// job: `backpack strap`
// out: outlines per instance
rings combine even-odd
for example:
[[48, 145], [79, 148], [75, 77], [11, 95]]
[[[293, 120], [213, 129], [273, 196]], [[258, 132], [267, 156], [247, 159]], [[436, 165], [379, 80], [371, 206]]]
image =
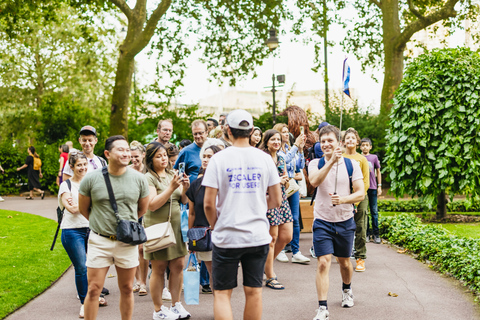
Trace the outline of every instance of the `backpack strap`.
[[[352, 181], [353, 171], [353, 165], [351, 159], [344, 157], [343, 157], [347, 171], [349, 179], [350, 194], [351, 193], [353, 193], [353, 185]], [[318, 170], [322, 169], [325, 164], [325, 157], [321, 157], [318, 163]], [[316, 196], [317, 190], [318, 187], [316, 187], [312, 196], [310, 206], [312, 206]]]
[[71, 192], [72, 187], [70, 179], [67, 179], [66, 181], [69, 191]]
[[100, 160], [102, 167], [103, 167], [107, 166], [107, 164], [106, 160], [101, 157], [94, 155]]
[[[61, 224], [61, 220], [62, 222], [63, 218], [65, 207], [62, 209], [59, 208], [61, 207], [57, 207], [57, 218], [60, 213], [62, 218], [58, 221], [57, 226], [57, 228], [54, 237], [53, 242], [51, 246], [50, 250], [53, 251], [59, 231]], [[66, 182], [69, 190], [71, 193], [71, 183], [70, 179], [67, 179]]]

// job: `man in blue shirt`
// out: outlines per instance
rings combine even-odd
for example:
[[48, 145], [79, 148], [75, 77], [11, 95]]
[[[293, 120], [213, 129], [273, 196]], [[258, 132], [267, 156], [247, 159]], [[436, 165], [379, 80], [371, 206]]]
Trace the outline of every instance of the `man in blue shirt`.
[[174, 170], [179, 168], [179, 163], [184, 162], [185, 164], [185, 172], [189, 177], [191, 183], [197, 178], [202, 162], [200, 158], [200, 151], [204, 143], [207, 139], [208, 135], [207, 123], [203, 120], [195, 120], [192, 124], [192, 133], [194, 138], [194, 142], [181, 150], [174, 166]]

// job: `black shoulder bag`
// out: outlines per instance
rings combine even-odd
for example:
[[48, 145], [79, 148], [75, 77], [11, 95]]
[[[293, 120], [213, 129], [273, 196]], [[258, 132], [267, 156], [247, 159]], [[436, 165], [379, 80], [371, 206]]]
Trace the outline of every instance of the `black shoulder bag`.
[[[57, 227], [53, 241], [52, 245], [50, 249], [52, 251], [53, 251], [56, 241], [63, 218], [65, 207], [62, 209], [60, 209], [60, 206], [57, 206], [56, 213], [57, 211], [57, 219], [58, 223]], [[69, 191], [71, 192], [71, 182], [68, 178], [66, 181]]]
[[147, 239], [144, 228], [137, 222], [126, 220], [121, 220], [118, 214], [118, 210], [115, 198], [109, 177], [108, 171], [108, 167], [103, 167], [102, 171], [106, 184], [112, 209], [113, 209], [117, 220], [117, 225], [116, 234], [117, 240], [131, 245], [138, 245], [143, 243], [147, 241]]

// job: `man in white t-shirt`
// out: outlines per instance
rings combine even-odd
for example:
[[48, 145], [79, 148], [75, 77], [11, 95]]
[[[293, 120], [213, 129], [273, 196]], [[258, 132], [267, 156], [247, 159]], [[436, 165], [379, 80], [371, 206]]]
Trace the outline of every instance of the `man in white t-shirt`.
[[[82, 127], [79, 133], [79, 142], [82, 148], [82, 152], [86, 155], [88, 163], [87, 172], [91, 172], [95, 170], [100, 169], [107, 164], [105, 160], [99, 157], [94, 154], [94, 149], [97, 142], [98, 142], [96, 130], [94, 127], [88, 125], [83, 127]], [[63, 169], [63, 182], [73, 176], [73, 172], [69, 165], [68, 159]]]
[[[313, 187], [317, 187], [315, 200], [314, 211], [313, 239], [315, 254], [317, 258], [316, 286], [319, 305], [314, 320], [321, 320], [328, 319], [329, 315], [327, 303], [327, 297], [329, 286], [329, 271], [331, 263], [332, 255], [337, 257], [343, 282], [342, 291], [342, 307], [350, 307], [354, 306], [351, 284], [353, 269], [350, 259], [356, 227], [354, 219], [353, 204], [363, 200], [365, 192], [363, 181], [363, 175], [357, 162], [342, 157], [342, 150], [339, 144], [340, 130], [334, 126], [329, 125], [322, 128], [319, 133], [319, 140], [325, 158], [323, 167], [319, 168], [319, 159], [315, 159], [310, 162], [308, 169], [310, 182]], [[349, 166], [354, 168], [350, 179], [348, 171]], [[353, 187], [353, 193], [351, 193], [350, 180]], [[347, 161], [352, 164], [347, 166]]]
[[205, 214], [213, 230], [212, 235], [213, 248], [212, 257], [212, 265], [214, 297], [214, 318], [233, 319], [230, 297], [237, 284], [238, 263], [240, 262], [243, 270], [243, 282], [246, 301], [244, 312], [244, 319], [262, 319], [262, 285], [264, 266], [268, 254], [271, 237], [269, 233], [269, 223], [266, 216], [267, 209], [280, 207], [282, 199], [280, 185], [280, 181], [277, 170], [270, 156], [260, 150], [249, 145], [249, 137], [253, 128], [253, 120], [251, 115], [244, 110], [234, 110], [228, 114], [227, 119], [228, 132], [233, 141], [233, 146], [214, 155], [210, 161], [201, 185], [206, 186], [204, 201]]

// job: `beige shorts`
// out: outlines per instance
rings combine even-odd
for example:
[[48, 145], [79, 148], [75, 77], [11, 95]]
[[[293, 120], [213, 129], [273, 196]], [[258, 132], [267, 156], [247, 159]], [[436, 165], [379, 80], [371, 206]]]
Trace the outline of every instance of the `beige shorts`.
[[205, 252], [196, 252], [196, 256], [198, 260], [203, 261], [212, 261], [212, 251], [207, 251]]
[[96, 234], [94, 232], [90, 232], [88, 243], [88, 246], [86, 266], [90, 268], [102, 268], [109, 267], [113, 264], [118, 267], [126, 269], [134, 268], [139, 265], [138, 254], [138, 247], [124, 243], [123, 242], [109, 239]]

